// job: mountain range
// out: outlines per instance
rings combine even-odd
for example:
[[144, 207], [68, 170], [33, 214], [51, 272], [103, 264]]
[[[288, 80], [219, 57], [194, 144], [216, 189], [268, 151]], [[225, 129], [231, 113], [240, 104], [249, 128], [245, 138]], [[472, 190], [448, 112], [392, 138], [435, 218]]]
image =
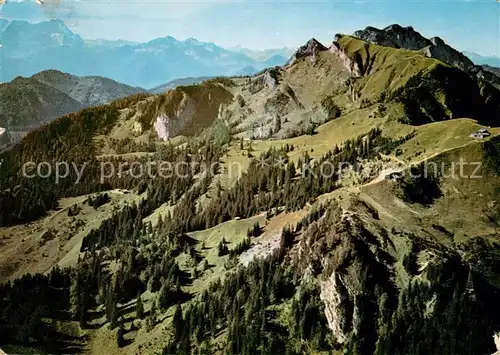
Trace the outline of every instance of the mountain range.
[[273, 50], [250, 57], [248, 51], [230, 51], [212, 43], [202, 42], [191, 38], [181, 41], [169, 36], [142, 43], [123, 41], [85, 40], [73, 32], [60, 20], [54, 20], [37, 23], [16, 20], [9, 23], [3, 20], [0, 28], [3, 57], [2, 64], [2, 82], [10, 81], [18, 76], [30, 76], [40, 71], [54, 69], [80, 76], [103, 76], [133, 86], [153, 88], [175, 79], [186, 77], [232, 75], [243, 73], [253, 74], [267, 67], [283, 64], [287, 61], [286, 53], [290, 50]]

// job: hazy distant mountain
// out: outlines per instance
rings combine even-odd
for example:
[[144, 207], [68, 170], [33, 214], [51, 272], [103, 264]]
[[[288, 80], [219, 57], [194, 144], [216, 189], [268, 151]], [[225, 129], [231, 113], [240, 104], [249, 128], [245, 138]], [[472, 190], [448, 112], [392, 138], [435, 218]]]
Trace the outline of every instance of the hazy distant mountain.
[[496, 67], [500, 67], [500, 58], [495, 56], [483, 56], [476, 53], [465, 51], [461, 52], [477, 65], [486, 65]]
[[2, 36], [3, 54], [2, 64], [3, 68], [2, 78], [3, 82], [11, 80], [18, 76], [30, 76], [43, 70], [54, 69], [81, 76], [96, 75], [110, 78], [134, 86], [139, 86], [147, 88], [156, 87], [174, 79], [185, 77], [232, 75], [240, 72], [242, 68], [253, 66], [257, 71], [269, 66], [285, 64], [287, 55], [279, 56], [284, 50], [271, 50], [265, 53], [263, 61], [252, 58], [240, 51], [231, 51], [210, 43], [202, 42], [191, 38], [184, 41], [180, 41], [170, 36], [155, 39], [145, 43], [137, 43], [124, 41], [84, 40], [77, 34], [73, 33], [61, 20], [53, 20], [35, 24], [24, 21], [13, 21], [4, 28]]
[[[23, 59], [35, 56], [34, 60], [46, 61], [46, 59], [39, 55], [48, 55], [50, 51], [61, 48], [77, 50], [84, 46], [84, 40], [78, 35], [69, 30], [61, 20], [52, 20], [50, 21], [33, 24], [23, 21], [12, 21], [4, 28], [2, 40], [4, 55], [10, 58]], [[51, 56], [55, 57], [54, 52]]]
[[104, 104], [109, 102], [118, 98], [129, 96], [141, 92], [146, 92], [141, 88], [128, 86], [107, 78], [94, 76], [84, 77], [80, 77], [61, 72], [54, 70], [48, 70], [36, 74], [31, 78], [55, 88], [81, 103], [84, 107]]
[[249, 66], [242, 68], [238, 73], [237, 71], [236, 75], [241, 76], [253, 75], [259, 72], [255, 67], [251, 66]]
[[57, 89], [31, 78], [19, 77], [8, 83], [0, 85], [0, 126], [6, 128], [16, 130], [45, 123], [49, 118], [63, 115], [83, 108], [82, 103]]
[[77, 111], [85, 107], [104, 104], [116, 99], [145, 91], [142, 89], [128, 86], [106, 78], [98, 77], [79, 77], [53, 70], [39, 73], [29, 78], [19, 77], [8, 83], [0, 84], [0, 126], [12, 130], [29, 130], [47, 122], [54, 118], [68, 113]]

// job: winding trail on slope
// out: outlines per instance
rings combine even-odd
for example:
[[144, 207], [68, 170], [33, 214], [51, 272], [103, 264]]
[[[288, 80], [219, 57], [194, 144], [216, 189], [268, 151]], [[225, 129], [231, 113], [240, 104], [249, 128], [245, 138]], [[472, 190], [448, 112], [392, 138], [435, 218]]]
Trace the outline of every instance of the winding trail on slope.
[[384, 156], [403, 164], [405, 164], [401, 167], [397, 168], [388, 168], [382, 169], [378, 176], [370, 181], [366, 183], [359, 186], [360, 189], [367, 186], [379, 183], [384, 180], [390, 175], [394, 173], [401, 173], [411, 167], [416, 166], [429, 160], [446, 152], [461, 148], [471, 144], [477, 144], [479, 141], [471, 141], [464, 144], [454, 147], [442, 150], [443, 151], [436, 152], [428, 156], [416, 161], [405, 162], [393, 156]]

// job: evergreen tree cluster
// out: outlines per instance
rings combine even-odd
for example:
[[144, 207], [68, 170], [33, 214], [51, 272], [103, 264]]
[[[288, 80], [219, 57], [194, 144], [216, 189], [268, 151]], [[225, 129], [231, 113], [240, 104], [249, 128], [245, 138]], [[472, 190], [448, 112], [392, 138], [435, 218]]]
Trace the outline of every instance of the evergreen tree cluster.
[[[440, 266], [433, 266], [433, 270], [429, 270], [432, 283], [417, 282], [411, 283], [400, 295], [400, 301], [395, 312], [386, 314], [387, 322], [385, 328], [380, 333], [375, 354], [426, 354], [437, 353], [451, 355], [481, 354], [492, 353], [496, 351], [492, 336], [494, 330], [500, 328], [500, 308], [496, 300], [499, 296], [498, 291], [493, 289], [478, 275], [473, 272], [469, 272], [462, 266], [453, 261]], [[432, 311], [428, 308], [432, 303]]]

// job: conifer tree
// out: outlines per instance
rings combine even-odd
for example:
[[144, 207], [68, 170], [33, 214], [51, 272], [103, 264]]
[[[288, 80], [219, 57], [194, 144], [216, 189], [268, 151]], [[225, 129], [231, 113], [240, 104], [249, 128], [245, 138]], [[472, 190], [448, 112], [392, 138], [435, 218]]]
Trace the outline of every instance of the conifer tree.
[[136, 303], [136, 310], [135, 308], [136, 313], [136, 317], [140, 319], [142, 319], [144, 316], [144, 308], [142, 300], [140, 295], [138, 295]]

